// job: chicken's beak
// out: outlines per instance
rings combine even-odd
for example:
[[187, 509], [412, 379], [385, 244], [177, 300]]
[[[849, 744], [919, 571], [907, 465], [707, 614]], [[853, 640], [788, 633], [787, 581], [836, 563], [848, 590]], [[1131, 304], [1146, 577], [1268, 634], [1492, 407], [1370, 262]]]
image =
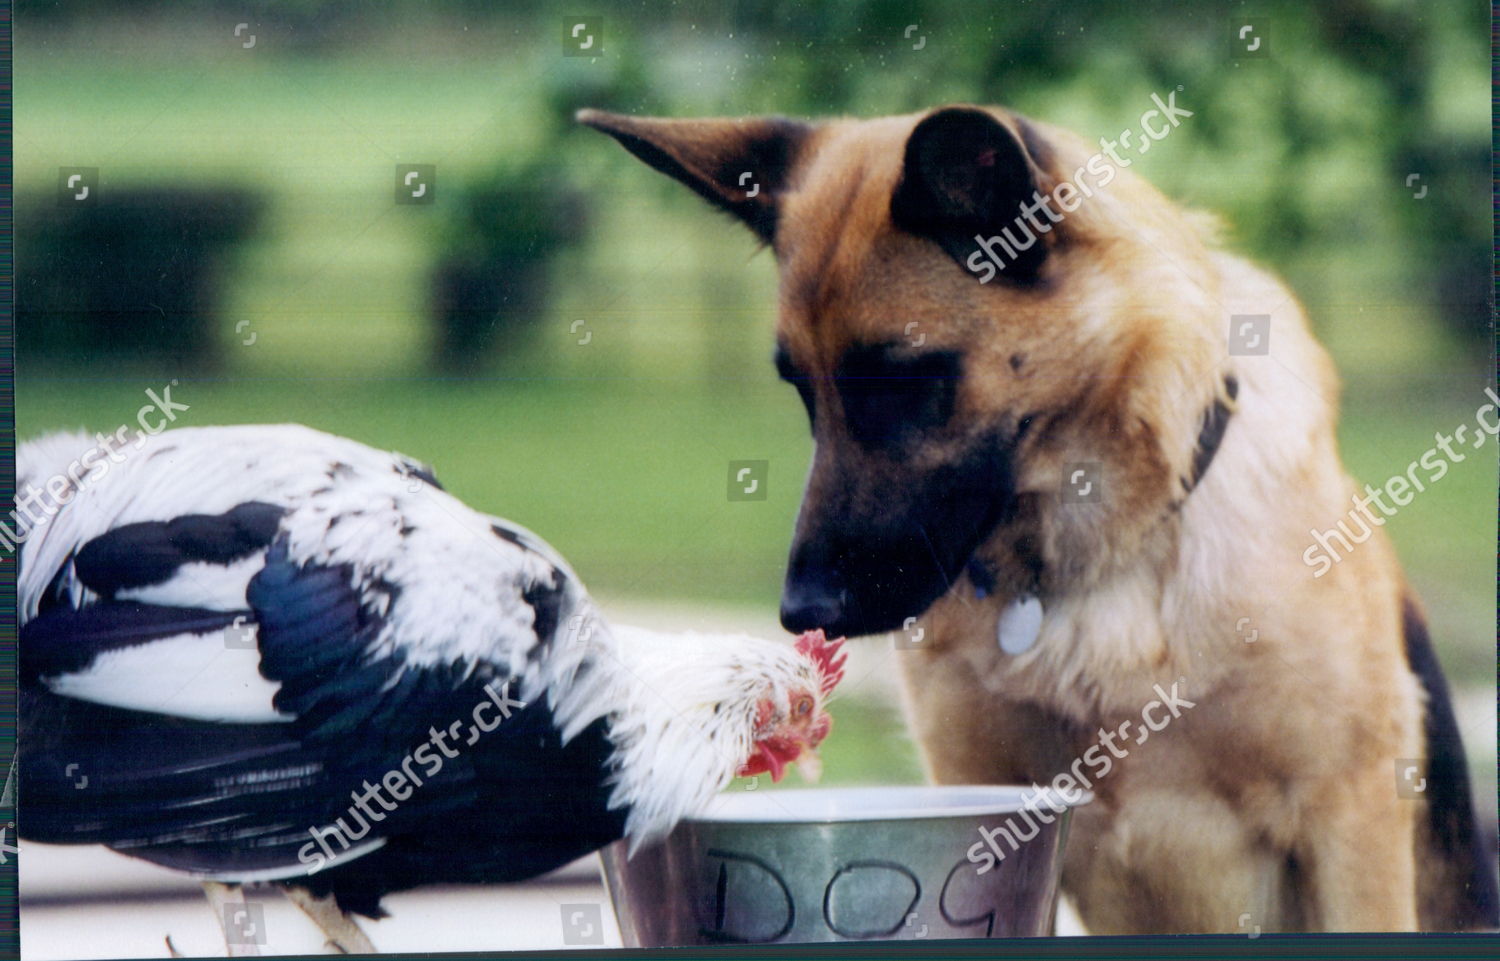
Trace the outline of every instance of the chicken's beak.
[[738, 772], [737, 777], [753, 777], [761, 773], [770, 773], [773, 783], [780, 781], [785, 775], [787, 767], [794, 763], [802, 763], [810, 759], [815, 768], [821, 768], [812, 746], [807, 742], [783, 738], [773, 738], [756, 743], [756, 750]]

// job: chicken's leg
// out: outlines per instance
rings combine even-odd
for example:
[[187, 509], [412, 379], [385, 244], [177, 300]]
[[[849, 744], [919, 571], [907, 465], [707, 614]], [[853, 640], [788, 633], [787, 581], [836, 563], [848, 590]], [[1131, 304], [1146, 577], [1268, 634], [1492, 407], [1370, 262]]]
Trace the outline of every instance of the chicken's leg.
[[241, 886], [205, 880], [203, 888], [224, 936], [228, 957], [251, 957], [260, 955], [259, 945], [265, 942], [264, 932], [260, 929], [264, 921], [253, 913], [250, 905], [246, 900]]
[[312, 894], [307, 888], [290, 885], [284, 889], [288, 899], [309, 917], [326, 937], [328, 946], [344, 954], [371, 955], [377, 953], [373, 944], [351, 916], [339, 908], [333, 895], [318, 897]]

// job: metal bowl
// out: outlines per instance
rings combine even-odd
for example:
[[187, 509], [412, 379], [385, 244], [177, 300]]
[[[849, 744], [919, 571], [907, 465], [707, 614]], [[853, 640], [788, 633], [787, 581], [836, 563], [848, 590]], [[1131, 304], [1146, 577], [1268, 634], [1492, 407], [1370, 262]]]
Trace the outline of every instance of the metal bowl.
[[[770, 791], [721, 795], [709, 814], [683, 822], [660, 843], [630, 855], [624, 841], [602, 851], [605, 878], [626, 947], [659, 947], [738, 943], [1041, 936], [1050, 934], [1070, 809], [1091, 799], [1087, 793], [1068, 799], [1055, 794], [1023, 814], [1031, 789], [1006, 786], [942, 786]], [[995, 843], [987, 844], [979, 828], [988, 828]]]

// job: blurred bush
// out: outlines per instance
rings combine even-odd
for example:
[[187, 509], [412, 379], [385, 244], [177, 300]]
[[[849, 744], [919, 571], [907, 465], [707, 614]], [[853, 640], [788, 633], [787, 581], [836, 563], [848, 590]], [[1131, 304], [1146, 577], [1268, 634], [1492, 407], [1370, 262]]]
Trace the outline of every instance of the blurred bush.
[[494, 363], [514, 363], [528, 356], [549, 303], [556, 257], [585, 240], [590, 222], [589, 193], [572, 181], [559, 159], [569, 155], [571, 139], [579, 133], [571, 119], [576, 110], [587, 106], [637, 111], [661, 104], [652, 98], [651, 68], [640, 58], [616, 58], [600, 70], [572, 59], [553, 72], [538, 72], [534, 82], [541, 102], [532, 142], [446, 193], [431, 287], [430, 310], [434, 333], [432, 359], [435, 369], [448, 374], [474, 373]]
[[223, 283], [230, 256], [252, 233], [264, 207], [261, 197], [246, 189], [228, 186], [209, 188], [152, 187], [104, 190], [92, 203], [63, 205], [52, 197], [30, 196], [17, 203], [16, 232], [26, 240], [18, 249], [16, 302], [19, 349], [25, 355], [94, 359], [113, 356], [159, 359], [202, 366], [216, 363], [223, 330]]
[[515, 360], [525, 355], [544, 313], [551, 282], [551, 266], [557, 254], [582, 240], [586, 221], [584, 194], [566, 182], [548, 162], [534, 159], [519, 165], [502, 165], [457, 187], [443, 221], [439, 254], [432, 273], [431, 312], [434, 328], [432, 362], [439, 371], [456, 374], [473, 373], [495, 358]]

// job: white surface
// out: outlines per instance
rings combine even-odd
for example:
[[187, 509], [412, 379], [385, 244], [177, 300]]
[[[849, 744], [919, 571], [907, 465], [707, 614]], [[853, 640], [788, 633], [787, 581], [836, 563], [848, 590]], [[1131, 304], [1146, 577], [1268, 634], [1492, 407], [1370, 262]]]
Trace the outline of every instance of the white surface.
[[[167, 936], [183, 955], [223, 957], [226, 949], [216, 920], [197, 883], [171, 872], [95, 847], [67, 847], [22, 843], [21, 951], [24, 961], [118, 958], [164, 958]], [[381, 952], [512, 950], [600, 946], [565, 944], [563, 904], [597, 904], [602, 924], [603, 946], [620, 947], [620, 939], [593, 857], [541, 879], [520, 885], [432, 888], [388, 896], [383, 903], [392, 916], [377, 922], [361, 919], [360, 925]], [[249, 889], [246, 899], [263, 906], [266, 942], [260, 949], [265, 954], [326, 953], [316, 926], [273, 888]], [[87, 894], [79, 892], [78, 880], [87, 879]]]

